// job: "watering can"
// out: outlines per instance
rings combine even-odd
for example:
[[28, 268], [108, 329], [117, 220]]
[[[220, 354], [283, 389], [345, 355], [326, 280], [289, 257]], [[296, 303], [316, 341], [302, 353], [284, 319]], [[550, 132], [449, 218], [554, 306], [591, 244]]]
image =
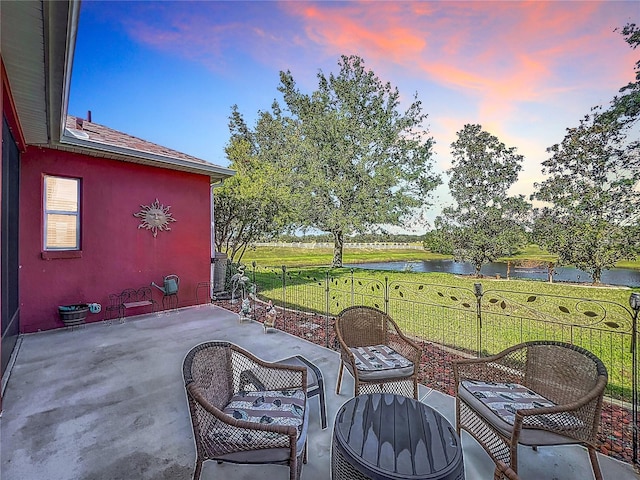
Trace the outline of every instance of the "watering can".
[[164, 296], [173, 295], [178, 294], [179, 281], [179, 277], [173, 274], [172, 275], [168, 275], [164, 277], [163, 284], [164, 286], [162, 287], [153, 282], [150, 284], [162, 291]]

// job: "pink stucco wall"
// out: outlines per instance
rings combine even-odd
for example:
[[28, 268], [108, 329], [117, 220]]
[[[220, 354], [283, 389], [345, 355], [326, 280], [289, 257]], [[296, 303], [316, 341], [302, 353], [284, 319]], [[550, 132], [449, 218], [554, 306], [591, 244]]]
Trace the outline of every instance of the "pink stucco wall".
[[[196, 283], [209, 281], [210, 263], [210, 193], [208, 176], [194, 174], [81, 155], [44, 148], [28, 147], [21, 160], [20, 221], [20, 286], [21, 332], [31, 332], [61, 327], [57, 309], [59, 305], [96, 302], [107, 306], [109, 293], [118, 293], [126, 288], [138, 288], [154, 281], [161, 285], [164, 275], [177, 274], [180, 278], [179, 306], [195, 304]], [[43, 178], [45, 174], [81, 178], [82, 192], [81, 196], [82, 258], [43, 259]], [[157, 198], [162, 205], [171, 206], [170, 212], [177, 221], [170, 224], [171, 231], [159, 232], [156, 238], [147, 229], [139, 229], [140, 219], [133, 216], [144, 205], [150, 205]], [[100, 314], [89, 314], [87, 322], [100, 321], [104, 317]], [[162, 293], [154, 288], [154, 298], [162, 305]], [[132, 310], [129, 314], [143, 313]]]

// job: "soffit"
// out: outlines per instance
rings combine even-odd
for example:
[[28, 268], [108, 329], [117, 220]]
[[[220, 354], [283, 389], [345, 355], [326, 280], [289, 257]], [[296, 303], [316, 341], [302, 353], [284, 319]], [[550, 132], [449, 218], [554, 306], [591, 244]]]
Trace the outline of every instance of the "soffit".
[[46, 102], [45, 72], [44, 74], [45, 54], [43, 7], [42, 1], [2, 2], [2, 11], [0, 28], [1, 34], [1, 48], [2, 56], [17, 112], [26, 142], [32, 144], [47, 144], [49, 139]]

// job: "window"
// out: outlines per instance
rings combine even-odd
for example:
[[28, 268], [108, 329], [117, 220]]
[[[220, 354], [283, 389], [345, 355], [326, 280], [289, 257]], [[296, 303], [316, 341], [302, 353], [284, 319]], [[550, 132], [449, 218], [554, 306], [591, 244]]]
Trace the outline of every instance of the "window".
[[80, 250], [80, 179], [58, 177], [52, 176], [44, 176], [44, 250]]

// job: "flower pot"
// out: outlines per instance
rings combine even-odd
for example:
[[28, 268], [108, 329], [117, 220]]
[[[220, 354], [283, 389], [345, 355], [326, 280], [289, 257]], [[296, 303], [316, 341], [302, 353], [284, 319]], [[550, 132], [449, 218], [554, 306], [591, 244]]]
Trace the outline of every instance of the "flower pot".
[[60, 318], [66, 327], [72, 326], [77, 326], [85, 323], [85, 320], [89, 312], [89, 308], [88, 304], [77, 304], [73, 305], [58, 306], [58, 309]]

